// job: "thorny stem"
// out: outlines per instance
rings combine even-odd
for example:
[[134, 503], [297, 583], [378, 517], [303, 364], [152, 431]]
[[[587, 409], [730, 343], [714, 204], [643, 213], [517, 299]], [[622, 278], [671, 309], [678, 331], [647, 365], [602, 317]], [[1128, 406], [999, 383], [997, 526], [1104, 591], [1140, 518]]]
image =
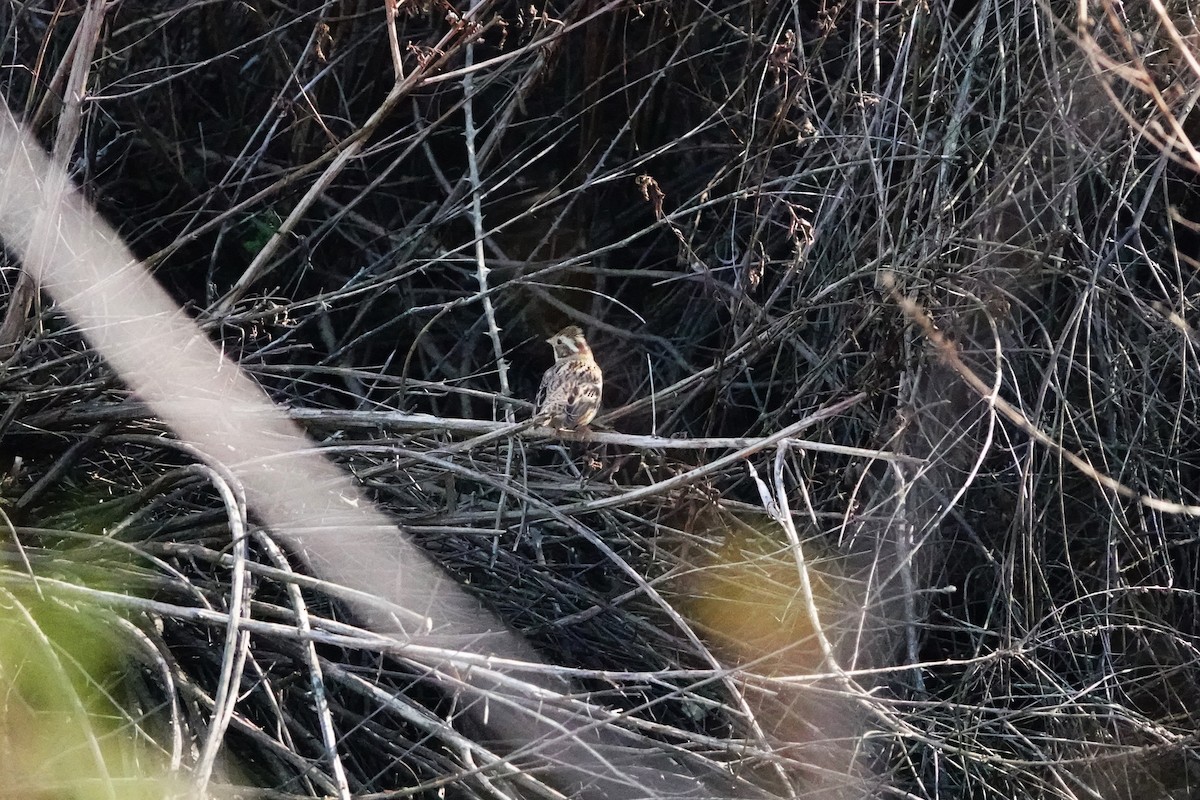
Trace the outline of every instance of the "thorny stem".
[[[474, 115], [474, 74], [470, 69], [474, 60], [474, 44], [470, 43], [466, 45], [465, 63], [468, 68], [462, 79], [464, 98], [463, 108], [465, 121], [464, 130], [471, 193], [470, 212], [474, 235], [474, 251], [477, 279], [485, 318], [497, 367], [501, 395], [507, 396], [511, 394], [508, 379], [508, 364], [504, 356], [493, 304], [488, 289], [488, 269], [485, 258], [483, 214], [481, 204], [481, 184], [476, 145], [477, 130]], [[511, 406], [505, 406], [505, 420], [512, 423], [513, 417]], [[473, 12], [479, 3], [475, 1], [471, 7]]]

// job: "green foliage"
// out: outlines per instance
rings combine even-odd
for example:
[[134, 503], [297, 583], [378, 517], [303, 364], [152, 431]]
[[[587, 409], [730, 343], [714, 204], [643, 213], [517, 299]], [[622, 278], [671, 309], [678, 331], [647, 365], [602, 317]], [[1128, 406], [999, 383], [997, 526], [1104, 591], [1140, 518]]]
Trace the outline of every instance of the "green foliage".
[[131, 666], [109, 627], [108, 612], [32, 590], [0, 590], [0, 763], [0, 797], [52, 797], [64, 800], [107, 798], [126, 800], [161, 798], [166, 792], [161, 755], [147, 741], [137, 722], [127, 717], [121, 695], [123, 679]]

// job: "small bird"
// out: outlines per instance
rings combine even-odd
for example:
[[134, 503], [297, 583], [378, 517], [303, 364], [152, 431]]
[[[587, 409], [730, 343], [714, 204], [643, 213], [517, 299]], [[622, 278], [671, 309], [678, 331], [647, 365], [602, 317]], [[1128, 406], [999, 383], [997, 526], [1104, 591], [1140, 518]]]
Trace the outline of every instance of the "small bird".
[[555, 362], [543, 375], [536, 402], [535, 419], [559, 430], [576, 430], [588, 424], [596, 415], [600, 407], [602, 388], [602, 370], [595, 360], [581, 329], [575, 326], [569, 326], [546, 340], [553, 348]]

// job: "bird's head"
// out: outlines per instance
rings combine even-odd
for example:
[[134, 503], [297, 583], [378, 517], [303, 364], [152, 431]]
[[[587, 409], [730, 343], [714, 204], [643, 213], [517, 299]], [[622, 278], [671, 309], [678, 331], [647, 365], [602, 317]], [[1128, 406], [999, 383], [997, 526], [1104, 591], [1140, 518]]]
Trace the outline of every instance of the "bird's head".
[[568, 326], [546, 340], [553, 349], [556, 360], [580, 356], [591, 357], [591, 350], [581, 329], [576, 326]]

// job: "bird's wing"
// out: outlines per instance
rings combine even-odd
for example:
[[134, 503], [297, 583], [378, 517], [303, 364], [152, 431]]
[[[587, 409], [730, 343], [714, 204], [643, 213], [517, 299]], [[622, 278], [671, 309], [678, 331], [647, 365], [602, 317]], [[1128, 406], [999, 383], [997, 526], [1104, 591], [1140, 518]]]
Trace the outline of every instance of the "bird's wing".
[[581, 367], [575, 366], [571, 389], [567, 395], [563, 415], [572, 428], [577, 424], [586, 424], [594, 417], [600, 403], [602, 387], [602, 375], [598, 366], [593, 363]]
[[562, 381], [562, 365], [559, 363], [555, 363], [545, 371], [542, 377], [540, 385], [535, 398], [535, 416], [544, 410], [550, 389], [554, 385]]

